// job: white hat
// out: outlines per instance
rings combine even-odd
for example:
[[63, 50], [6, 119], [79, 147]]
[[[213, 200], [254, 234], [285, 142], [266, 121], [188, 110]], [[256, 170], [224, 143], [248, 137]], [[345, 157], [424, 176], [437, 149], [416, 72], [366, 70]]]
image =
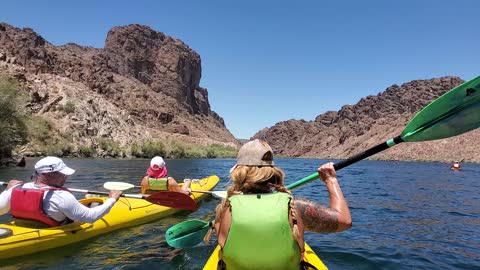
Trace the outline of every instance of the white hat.
[[46, 173], [55, 172], [59, 172], [65, 175], [72, 175], [76, 171], [66, 166], [66, 164], [59, 158], [51, 156], [47, 156], [47, 157], [41, 159], [36, 163], [34, 167], [37, 173], [41, 174]]
[[157, 170], [163, 168], [165, 165], [165, 163], [162, 157], [158, 156], [156, 156], [151, 160], [150, 165], [150, 167]]
[[230, 172], [232, 172], [236, 167], [240, 165], [253, 166], [274, 166], [273, 155], [273, 151], [271, 147], [266, 142], [261, 140], [255, 139], [244, 144], [240, 149], [237, 156], [237, 163], [231, 168]]

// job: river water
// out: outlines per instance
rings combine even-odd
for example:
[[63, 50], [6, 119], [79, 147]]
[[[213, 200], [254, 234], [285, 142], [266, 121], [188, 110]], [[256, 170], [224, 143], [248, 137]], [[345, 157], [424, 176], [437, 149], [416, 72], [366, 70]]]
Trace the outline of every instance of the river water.
[[[338, 172], [340, 184], [351, 209], [354, 226], [350, 230], [335, 234], [322, 234], [306, 233], [306, 240], [330, 269], [480, 269], [480, 164], [462, 164], [462, 171], [450, 171], [450, 164], [436, 163], [361, 161]], [[219, 201], [213, 198], [206, 198], [197, 211], [191, 212], [186, 211], [167, 218], [139, 226], [120, 230], [75, 244], [32, 255], [0, 261], [0, 269], [201, 269], [214, 247], [202, 245], [181, 250], [170, 248], [165, 241], [164, 234], [169, 227], [182, 221], [195, 218], [208, 221], [213, 219], [215, 206]], [[125, 160], [93, 159], [65, 159], [67, 164], [78, 171], [67, 182], [66, 187], [105, 191], [102, 186], [105, 181], [121, 181], [138, 185], [149, 163], [146, 159]], [[177, 179], [196, 178], [216, 174], [222, 179], [216, 190], [223, 190], [228, 183], [228, 172], [235, 159], [187, 159], [181, 160], [166, 160], [169, 173]], [[325, 161], [316, 159], [277, 159], [277, 164], [286, 172], [288, 184], [313, 173]], [[328, 205], [328, 194], [323, 184], [318, 180], [294, 190], [294, 195], [312, 200]], [[33, 170], [34, 159], [27, 159], [27, 168], [0, 168], [0, 182], [14, 178], [28, 180]], [[9, 221], [8, 214], [0, 217], [0, 223]]]

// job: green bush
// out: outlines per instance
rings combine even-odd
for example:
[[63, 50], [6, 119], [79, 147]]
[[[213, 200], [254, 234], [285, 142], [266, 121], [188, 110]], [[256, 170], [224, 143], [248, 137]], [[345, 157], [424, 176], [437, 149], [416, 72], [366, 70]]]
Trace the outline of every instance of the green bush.
[[207, 157], [210, 158], [224, 158], [235, 157], [238, 151], [236, 148], [228, 146], [224, 146], [219, 144], [211, 144], [206, 147], [207, 153]]
[[141, 145], [137, 144], [138, 143], [133, 143], [130, 147], [130, 152], [133, 157], [135, 157], [139, 158], [143, 157], [142, 148], [141, 150]]
[[141, 147], [141, 151], [143, 155], [142, 157], [147, 157], [160, 156], [164, 156], [166, 152], [165, 151], [165, 146], [162, 142], [158, 141], [146, 141]]
[[60, 157], [65, 156], [69, 156], [72, 152], [73, 150], [73, 146], [69, 143], [62, 141], [60, 142], [47, 144], [42, 150], [43, 154], [50, 156], [58, 156]]
[[120, 146], [119, 143], [111, 139], [101, 139], [99, 143], [100, 143], [100, 148], [106, 152], [109, 156], [114, 157], [122, 157], [125, 155], [123, 150]]
[[27, 128], [29, 140], [39, 141], [45, 143], [50, 137], [50, 132], [52, 128], [50, 122], [42, 117], [40, 116], [29, 116], [26, 121], [27, 125], [28, 129]]
[[167, 156], [173, 158], [185, 158], [186, 156], [186, 149], [185, 145], [182, 144], [177, 142], [173, 142], [173, 143], [169, 145], [169, 149], [167, 153]]
[[95, 150], [90, 146], [80, 146], [79, 149], [79, 154], [83, 157], [92, 157], [95, 152]]
[[25, 114], [23, 108], [26, 99], [25, 95], [21, 93], [17, 82], [14, 80], [3, 75], [0, 75], [0, 157], [10, 157], [12, 150], [15, 146], [26, 142], [27, 136], [27, 128], [25, 124]]
[[57, 156], [61, 157], [63, 153], [62, 148], [61, 146], [54, 144], [50, 144], [52, 145], [46, 145], [42, 150], [43, 154], [44, 154], [48, 156]]
[[185, 151], [185, 156], [189, 158], [204, 158], [207, 156], [207, 152], [205, 148], [204, 147], [194, 146], [190, 146], [192, 147], [188, 147]]
[[62, 104], [57, 105], [57, 109], [66, 113], [67, 114], [69, 114], [75, 112], [76, 106], [75, 108], [75, 103], [71, 102], [72, 101], [67, 101], [66, 103], [62, 105]]

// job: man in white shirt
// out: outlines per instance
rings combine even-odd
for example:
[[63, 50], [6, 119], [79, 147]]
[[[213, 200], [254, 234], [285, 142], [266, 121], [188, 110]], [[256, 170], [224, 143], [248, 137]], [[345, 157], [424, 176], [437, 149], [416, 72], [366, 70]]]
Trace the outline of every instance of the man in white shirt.
[[[91, 223], [101, 218], [108, 212], [120, 197], [122, 191], [110, 191], [109, 198], [101, 205], [91, 208], [85, 206], [78, 201], [64, 186], [66, 179], [76, 171], [66, 166], [60, 158], [48, 156], [38, 161], [35, 165], [35, 174], [32, 182], [23, 184], [23, 182], [18, 180], [12, 180], [8, 183], [7, 187], [0, 195], [0, 215], [7, 214], [10, 210], [13, 217], [16, 218], [39, 221], [50, 226], [56, 226], [68, 223], [74, 221], [86, 222]], [[42, 207], [40, 208], [34, 204], [40, 200]]]

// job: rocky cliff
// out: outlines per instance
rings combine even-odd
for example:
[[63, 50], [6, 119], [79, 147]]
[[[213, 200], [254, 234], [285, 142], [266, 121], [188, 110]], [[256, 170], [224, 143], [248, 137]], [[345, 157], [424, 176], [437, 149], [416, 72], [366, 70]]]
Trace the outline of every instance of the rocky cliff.
[[[464, 81], [457, 77], [443, 77], [429, 80], [417, 80], [406, 83], [400, 86], [394, 85], [388, 88], [383, 92], [375, 96], [369, 96], [361, 99], [357, 104], [344, 106], [338, 112], [330, 111], [316, 117], [315, 121], [290, 120], [278, 123], [272, 127], [261, 130], [253, 137], [264, 139], [270, 143], [277, 154], [288, 157], [319, 157], [329, 159], [341, 159], [350, 157], [400, 134], [407, 124], [417, 112], [433, 100]], [[465, 162], [480, 162], [480, 143], [480, 130], [477, 129], [459, 136], [435, 141], [411, 143], [405, 143], [391, 148], [374, 156], [373, 158], [392, 160], [433, 160], [449, 162], [456, 160], [465, 160]]]
[[216, 143], [234, 146], [239, 143], [226, 128], [222, 118], [210, 108], [207, 89], [200, 87], [201, 71], [201, 57], [181, 41], [141, 25], [131, 25], [112, 28], [107, 35], [104, 49], [81, 46], [71, 43], [61, 46], [54, 46], [29, 28], [20, 29], [1, 22], [0, 27], [0, 72], [18, 78], [29, 98], [27, 107], [30, 112], [48, 119], [56, 133], [68, 138], [76, 145], [95, 145], [98, 138], [106, 138], [114, 140], [123, 146], [151, 139], [174, 139], [203, 145]]

